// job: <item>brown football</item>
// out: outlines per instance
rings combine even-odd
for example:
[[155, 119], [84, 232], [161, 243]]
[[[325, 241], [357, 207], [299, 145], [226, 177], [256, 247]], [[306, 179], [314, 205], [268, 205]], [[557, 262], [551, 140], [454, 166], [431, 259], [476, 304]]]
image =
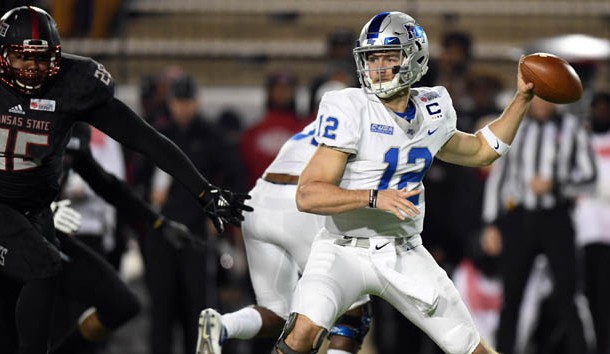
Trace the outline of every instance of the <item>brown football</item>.
[[579, 100], [583, 93], [582, 84], [579, 77], [573, 67], [563, 59], [557, 56], [546, 53], [535, 53], [523, 57], [519, 62], [524, 81], [534, 83], [533, 93], [543, 99], [550, 102], [560, 104], [565, 104], [575, 102]]

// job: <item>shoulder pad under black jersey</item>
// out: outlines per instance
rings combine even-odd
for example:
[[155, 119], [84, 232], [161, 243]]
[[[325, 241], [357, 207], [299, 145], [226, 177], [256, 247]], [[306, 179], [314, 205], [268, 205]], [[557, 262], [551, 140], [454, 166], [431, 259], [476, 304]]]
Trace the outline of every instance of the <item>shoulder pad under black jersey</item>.
[[110, 100], [114, 95], [114, 81], [109, 72], [105, 69], [103, 65], [90, 58], [78, 56], [66, 53], [62, 53], [59, 73], [53, 86], [51, 95], [56, 96], [61, 111], [68, 112], [84, 112]]

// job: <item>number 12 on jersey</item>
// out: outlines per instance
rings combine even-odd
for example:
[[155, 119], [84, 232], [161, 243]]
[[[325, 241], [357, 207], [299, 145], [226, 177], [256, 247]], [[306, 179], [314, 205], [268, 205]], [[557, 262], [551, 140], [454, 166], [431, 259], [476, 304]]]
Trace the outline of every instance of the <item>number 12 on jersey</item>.
[[[417, 164], [419, 160], [424, 160], [423, 166], [416, 170], [407, 172], [401, 175], [397, 188], [402, 189], [406, 187], [408, 183], [421, 183], [425, 174], [428, 170], [434, 158], [428, 148], [424, 147], [412, 147], [407, 154], [407, 164]], [[393, 147], [386, 152], [384, 156], [384, 162], [388, 164], [381, 178], [378, 188], [380, 190], [388, 189], [390, 181], [396, 172], [398, 166], [399, 156], [399, 148]], [[415, 205], [419, 205], [419, 195], [415, 195], [407, 199]]]

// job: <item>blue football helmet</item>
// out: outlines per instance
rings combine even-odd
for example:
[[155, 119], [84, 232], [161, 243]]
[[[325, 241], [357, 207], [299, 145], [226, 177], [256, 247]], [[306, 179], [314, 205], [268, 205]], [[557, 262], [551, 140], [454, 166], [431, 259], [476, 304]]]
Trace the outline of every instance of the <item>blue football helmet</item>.
[[[368, 93], [372, 93], [381, 98], [389, 98], [418, 81], [428, 70], [429, 51], [427, 37], [421, 26], [411, 17], [401, 12], [383, 12], [374, 16], [363, 28], [353, 51], [357, 67], [358, 75], [361, 85]], [[400, 66], [389, 68], [369, 69], [367, 60], [369, 53], [378, 51], [400, 51]], [[395, 74], [392, 80], [383, 82], [373, 82], [370, 77], [370, 71], [375, 70], [386, 70], [391, 68]]]

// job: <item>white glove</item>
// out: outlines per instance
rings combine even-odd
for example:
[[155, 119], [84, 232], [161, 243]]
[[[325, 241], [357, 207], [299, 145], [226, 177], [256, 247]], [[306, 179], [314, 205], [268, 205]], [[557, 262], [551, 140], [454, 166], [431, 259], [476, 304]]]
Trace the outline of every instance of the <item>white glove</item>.
[[79, 230], [81, 223], [81, 215], [75, 210], [69, 207], [71, 201], [67, 199], [51, 203], [51, 209], [54, 215], [53, 217], [54, 225], [57, 230], [66, 234], [72, 234]]

